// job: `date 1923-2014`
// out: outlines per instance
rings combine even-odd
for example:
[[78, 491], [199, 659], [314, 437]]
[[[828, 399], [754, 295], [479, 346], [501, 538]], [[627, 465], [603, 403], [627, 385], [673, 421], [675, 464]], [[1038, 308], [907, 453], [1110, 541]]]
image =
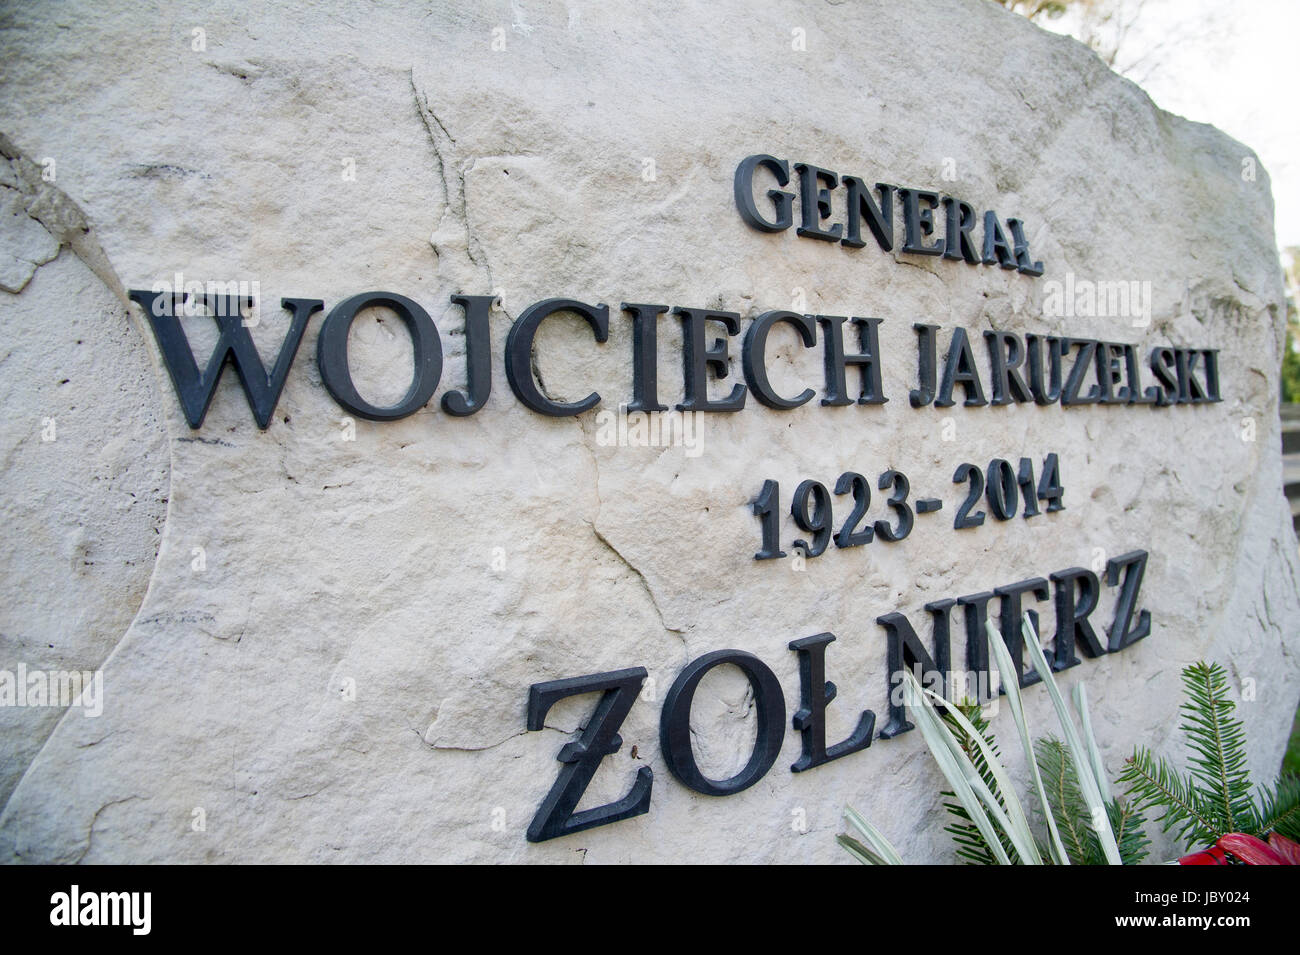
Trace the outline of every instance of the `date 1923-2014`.
[[[884, 503], [893, 512], [892, 519], [865, 520], [871, 504], [871, 482], [861, 474], [850, 470], [841, 474], [834, 485], [835, 496], [852, 495], [853, 508], [838, 530], [834, 529], [832, 494], [823, 483], [810, 479], [800, 482], [791, 500], [790, 513], [796, 525], [811, 537], [794, 540], [791, 545], [809, 558], [822, 555], [832, 541], [841, 549], [871, 544], [877, 538], [888, 543], [904, 540], [912, 531], [916, 516], [941, 511], [943, 499], [923, 497], [910, 502], [911, 486], [906, 474], [891, 468], [878, 475], [877, 490], [892, 492]], [[983, 497], [994, 520], [1009, 521], [1019, 512], [1027, 519], [1064, 509], [1058, 454], [1050, 453], [1044, 458], [1040, 478], [1036, 479], [1033, 460], [1022, 456], [1017, 467], [1002, 458], [992, 460], [984, 470], [972, 463], [961, 463], [954, 472], [953, 483], [967, 485], [967, 492], [956, 512], [953, 527], [958, 530], [982, 526], [987, 512], [977, 508]], [[780, 486], [777, 480], [767, 479], [751, 507], [761, 526], [761, 547], [753, 557], [757, 560], [782, 559], [788, 554], [780, 548]]]

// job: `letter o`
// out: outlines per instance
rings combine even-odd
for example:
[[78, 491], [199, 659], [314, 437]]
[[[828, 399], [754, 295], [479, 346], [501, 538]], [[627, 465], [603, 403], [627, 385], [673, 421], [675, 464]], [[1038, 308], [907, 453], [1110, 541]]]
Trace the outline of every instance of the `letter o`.
[[[330, 394], [339, 405], [356, 416], [375, 421], [392, 421], [406, 417], [420, 410], [431, 398], [439, 383], [443, 361], [441, 342], [437, 329], [427, 312], [410, 298], [387, 292], [366, 292], [344, 300], [332, 309], [323, 324], [318, 338], [317, 359], [322, 380]], [[375, 406], [360, 396], [353, 381], [348, 363], [348, 336], [351, 325], [360, 311], [369, 307], [385, 307], [396, 313], [404, 322], [411, 336], [414, 352], [414, 372], [410, 388], [398, 404], [385, 407]]]
[[[785, 702], [780, 684], [772, 670], [753, 654], [737, 650], [719, 650], [701, 656], [686, 666], [677, 677], [666, 695], [661, 717], [660, 736], [661, 751], [670, 772], [684, 785], [705, 795], [722, 796], [735, 794], [753, 785], [765, 775], [777, 759], [783, 742], [785, 718]], [[757, 708], [758, 730], [754, 749], [747, 763], [735, 776], [719, 781], [708, 778], [700, 771], [694, 757], [690, 735], [690, 715], [694, 694], [701, 680], [711, 669], [724, 664], [732, 664], [744, 672], [752, 687]]]

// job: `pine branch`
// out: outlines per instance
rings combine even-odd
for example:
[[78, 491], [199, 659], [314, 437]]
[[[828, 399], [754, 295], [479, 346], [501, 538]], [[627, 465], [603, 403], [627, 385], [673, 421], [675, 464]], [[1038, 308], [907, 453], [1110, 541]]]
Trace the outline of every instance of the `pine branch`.
[[1260, 810], [1258, 831], [1254, 834], [1263, 837], [1274, 831], [1293, 840], [1300, 841], [1300, 777], [1282, 775], [1271, 789], [1262, 789], [1260, 795]]
[[1086, 828], [1081, 832], [1087, 812], [1085, 803], [1068, 753], [1060, 740], [1050, 735], [1036, 741], [1036, 759], [1046, 787], [1052, 797], [1049, 808], [1056, 822], [1068, 855], [1074, 864], [1087, 864], [1092, 854], [1088, 841]]
[[1242, 722], [1231, 717], [1235, 705], [1227, 698], [1227, 680], [1225, 671], [1218, 665], [1199, 662], [1185, 668], [1182, 675], [1188, 698], [1181, 706], [1183, 717], [1182, 729], [1194, 754], [1189, 759], [1191, 775], [1207, 807], [1211, 807], [1219, 834], [1249, 830], [1256, 821], [1247, 764], [1244, 728]]
[[[996, 865], [997, 860], [976, 826], [971, 822], [946, 826], [944, 831], [952, 835], [954, 842], [957, 846], [957, 855], [972, 864], [985, 865]], [[945, 803], [945, 808], [955, 816], [968, 818], [963, 808], [957, 805]]]
[[1213, 812], [1206, 809], [1190, 777], [1180, 777], [1166, 761], [1154, 757], [1149, 751], [1139, 748], [1126, 762], [1126, 768], [1119, 781], [1127, 785], [1127, 794], [1136, 810], [1142, 811], [1157, 806], [1163, 811], [1158, 820], [1166, 833], [1176, 828], [1181, 839], [1189, 839], [1198, 844], [1212, 843], [1221, 835]]
[[1130, 803], [1115, 799], [1106, 806], [1122, 861], [1126, 865], [1136, 865], [1148, 856], [1150, 842], [1143, 829], [1145, 818], [1140, 809]]

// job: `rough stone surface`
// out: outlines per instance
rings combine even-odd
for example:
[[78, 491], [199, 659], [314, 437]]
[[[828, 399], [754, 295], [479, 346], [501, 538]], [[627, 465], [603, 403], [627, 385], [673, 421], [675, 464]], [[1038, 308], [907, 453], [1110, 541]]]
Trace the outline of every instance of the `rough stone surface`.
[[[669, 776], [657, 744], [662, 695], [687, 660], [725, 646], [752, 651], [776, 671], [793, 712], [799, 678], [789, 640], [830, 630], [829, 675], [841, 689], [829, 713], [831, 739], [846, 737], [862, 708], [885, 714], [886, 670], [878, 615], [899, 608], [923, 628], [921, 605], [1144, 547], [1152, 553], [1143, 598], [1156, 623], [1147, 641], [1062, 676], [1088, 685], [1096, 731], [1112, 773], [1137, 743], [1175, 754], [1180, 667], [1201, 657], [1219, 661], [1256, 699], [1243, 705], [1257, 778], [1273, 777], [1296, 701], [1297, 547], [1281, 492], [1277, 390], [1282, 296], [1267, 175], [1242, 179], [1248, 149], [1215, 130], [1163, 112], [1074, 41], [1048, 34], [982, 0], [795, 5], [516, 3], [414, 13], [398, 3], [274, 9], [222, 2], [114, 12], [79, 4], [8, 7], [0, 35], [3, 229], [3, 575], [0, 666], [104, 668], [105, 711], [0, 710], [0, 860], [28, 862], [295, 861], [848, 861], [833, 839], [846, 803], [859, 808], [913, 861], [950, 861], [936, 769], [915, 732], [805, 775], [787, 772], [800, 743], [789, 731], [776, 767], [755, 787], [726, 800], [696, 796]], [[180, 273], [197, 280], [257, 280], [266, 302], [388, 289], [417, 299], [437, 320], [448, 357], [439, 392], [464, 386], [462, 317], [450, 294], [493, 294], [493, 397], [477, 416], [452, 419], [436, 403], [400, 423], [356, 421], [353, 441], [313, 362], [320, 317], [312, 321], [269, 430], [259, 431], [229, 370], [199, 432], [188, 429], [145, 322], [123, 294]], [[537, 371], [553, 395], [604, 394], [607, 409], [631, 395], [631, 337], [619, 301], [724, 307], [750, 317], [803, 295], [808, 313], [881, 316], [887, 405], [775, 412], [758, 406], [705, 421], [702, 450], [603, 446], [594, 416], [548, 420], [519, 405], [505, 383], [500, 354], [512, 321], [532, 301], [561, 295], [614, 306], [609, 342], [597, 347], [575, 318], [550, 321], [538, 339]], [[915, 321], [1221, 349], [1224, 403], [1184, 408], [910, 408]], [[751, 231], [735, 214], [731, 178], [738, 161], [756, 151], [900, 184], [943, 190], [1026, 221], [1045, 279]], [[769, 476], [789, 494], [801, 479], [898, 468], [949, 508], [900, 544], [828, 552], [797, 573], [788, 562], [753, 562], [758, 530], [748, 504]], [[621, 797], [639, 765], [656, 771], [649, 815], [536, 846], [522, 836], [591, 700], [557, 705], [540, 733], [524, 730], [530, 683], [639, 665], [653, 677], [583, 805]], [[1060, 452], [1067, 510], [1051, 517], [952, 531], [954, 464]], [[753, 702], [738, 674], [719, 671], [700, 688], [694, 724], [701, 765], [718, 776], [740, 766], [753, 740]], [[1043, 316], [1043, 282], [1065, 276], [1152, 282], [1153, 323]], [[404, 393], [412, 361], [402, 325], [376, 311], [353, 327], [351, 361], [364, 395], [382, 403]], [[779, 329], [770, 363], [778, 389], [820, 380], [819, 356]], [[681, 397], [676, 323], [663, 322], [661, 395]], [[265, 306], [253, 334], [265, 357], [279, 348], [287, 315]], [[216, 340], [208, 319], [185, 321], [198, 355]], [[1053, 726], [1045, 693], [1029, 693], [1030, 721]], [[43, 419], [58, 419], [57, 441], [41, 442]]]

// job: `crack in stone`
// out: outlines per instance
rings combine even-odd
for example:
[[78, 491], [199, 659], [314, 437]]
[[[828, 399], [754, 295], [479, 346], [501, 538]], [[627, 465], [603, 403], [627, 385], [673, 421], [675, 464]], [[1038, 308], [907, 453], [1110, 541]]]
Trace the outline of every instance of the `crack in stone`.
[[642, 571], [630, 562], [599, 530], [594, 521], [589, 523], [595, 537], [601, 543], [611, 552], [637, 577], [656, 612], [664, 629], [669, 632], [676, 634], [684, 640], [685, 631], [668, 625], [654, 593]]
[[41, 167], [23, 156], [21, 152], [4, 134], [0, 132], [0, 153], [8, 162], [18, 182], [18, 191], [23, 197], [26, 214], [41, 225], [59, 245], [69, 247], [129, 311], [129, 302], [126, 292], [102, 247], [97, 240], [87, 219], [77, 204], [60, 189], [43, 179]]
[[92, 848], [93, 842], [94, 829], [100, 815], [108, 808], [134, 800], [145, 798], [138, 795], [133, 795], [110, 801], [102, 805], [97, 809], [92, 818], [87, 832], [85, 848], [72, 864], [80, 864]]
[[[466, 256], [472, 266], [482, 270], [487, 276], [489, 288], [494, 287], [491, 270], [478, 238], [474, 234], [469, 221], [466, 195], [465, 174], [452, 159], [457, 142], [417, 86], [413, 67], [408, 73], [415, 105], [425, 129], [438, 166], [439, 175], [442, 181], [446, 208], [435, 236], [440, 235], [449, 217], [458, 225], [457, 231], [463, 236]], [[440, 259], [443, 251], [433, 237], [430, 242]]]
[[[470, 752], [476, 753], [494, 749], [510, 741], [534, 731], [526, 729], [509, 735], [495, 742], [479, 746], [438, 744], [429, 742], [417, 729], [411, 728], [418, 735], [422, 744], [430, 749], [437, 751]], [[542, 730], [552, 730], [571, 737], [585, 729], [585, 724], [573, 730], [567, 730], [561, 727], [544, 724]]]
[[297, 801], [314, 797], [330, 787], [334, 781], [330, 780], [314, 791], [283, 797], [286, 801]]
[[[443, 187], [443, 196], [446, 207], [436, 230], [429, 238], [437, 262], [441, 264], [443, 257], [457, 251], [463, 241], [464, 254], [469, 266], [480, 271], [486, 277], [488, 289], [495, 295], [496, 286], [486, 254], [470, 223], [464, 170], [455, 169], [453, 182], [451, 167], [456, 165], [453, 158], [457, 141], [416, 85], [413, 67], [408, 73], [414, 102], [433, 152]], [[552, 400], [558, 400], [547, 388], [537, 364], [535, 347], [530, 359], [532, 370], [540, 391]], [[450, 220], [454, 227], [455, 235], [449, 243], [444, 230]], [[498, 298], [497, 306], [513, 322], [514, 318]]]
[[585, 421], [580, 418], [576, 419], [584, 439], [580, 442], [589, 455], [595, 477], [593, 484], [593, 493], [596, 503], [596, 512], [591, 519], [583, 521], [588, 524], [597, 540], [607, 548], [637, 577], [656, 612], [665, 631], [678, 635], [683, 644], [683, 651], [687, 650], [684, 630], [668, 626], [662, 610], [657, 599], [644, 574], [634, 565], [598, 530], [596, 523], [603, 505], [599, 493], [599, 463], [591, 444], [592, 434]]

